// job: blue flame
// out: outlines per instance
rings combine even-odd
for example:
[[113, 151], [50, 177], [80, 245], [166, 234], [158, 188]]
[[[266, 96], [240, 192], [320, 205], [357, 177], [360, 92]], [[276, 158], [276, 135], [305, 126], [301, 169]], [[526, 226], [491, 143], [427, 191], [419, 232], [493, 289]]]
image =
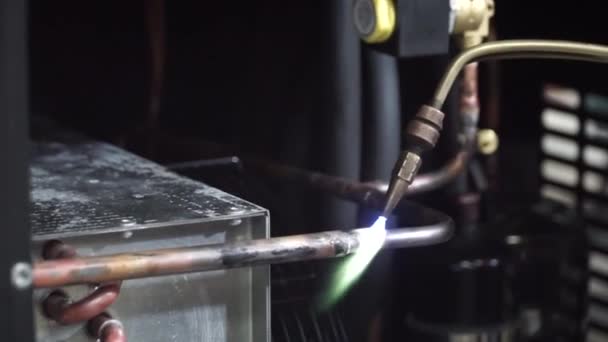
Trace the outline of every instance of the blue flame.
[[345, 295], [355, 282], [359, 279], [380, 249], [381, 249], [386, 237], [386, 217], [380, 216], [371, 227], [359, 230], [360, 242], [359, 247], [355, 253], [344, 260], [337, 268], [330, 281], [328, 291], [321, 302], [321, 309], [326, 310], [332, 306]]

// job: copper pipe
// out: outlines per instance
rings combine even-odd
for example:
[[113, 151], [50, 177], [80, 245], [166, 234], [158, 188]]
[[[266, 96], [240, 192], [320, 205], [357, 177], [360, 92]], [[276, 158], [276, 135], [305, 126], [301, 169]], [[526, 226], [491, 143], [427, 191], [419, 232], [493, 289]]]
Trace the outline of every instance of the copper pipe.
[[[464, 149], [457, 153], [455, 157], [451, 159], [438, 170], [421, 174], [416, 177], [414, 181], [409, 187], [406, 196], [409, 196], [424, 193], [438, 189], [447, 184], [460, 174], [465, 168], [468, 162], [471, 153], [468, 149]], [[376, 192], [376, 196], [384, 196], [388, 190], [389, 185], [387, 182], [379, 181], [365, 182], [362, 184]]]
[[84, 298], [76, 302], [72, 303], [67, 294], [62, 291], [54, 291], [44, 300], [43, 305], [44, 313], [51, 319], [61, 324], [66, 325], [86, 321], [93, 318], [103, 312], [115, 302], [120, 292], [120, 286], [116, 284], [111, 284], [100, 287]]
[[[321, 191], [327, 192], [344, 199], [354, 201], [373, 208], [382, 209], [385, 199], [388, 183], [380, 181], [361, 182], [350, 179], [328, 175], [324, 173], [312, 171], [254, 157], [246, 156], [242, 159], [246, 167], [262, 175], [287, 181], [306, 185]], [[421, 174], [417, 176], [406, 195], [418, 194], [434, 190], [450, 182], [463, 170], [470, 156], [469, 149], [463, 149], [453, 158], [438, 170]], [[173, 151], [199, 151], [199, 155], [206, 152], [216, 156], [231, 154], [237, 149], [215, 143], [191, 139], [178, 138], [170, 136], [162, 140], [169, 144], [165, 149]]]
[[568, 41], [548, 40], [506, 40], [485, 43], [461, 52], [451, 63], [444, 74], [437, 87], [431, 106], [439, 110], [442, 108], [446, 98], [454, 82], [460, 73], [461, 69], [470, 63], [485, 60], [524, 59], [551, 59], [574, 60], [601, 63], [608, 63], [608, 46], [603, 45], [582, 43]]
[[[86, 321], [98, 315], [103, 312], [116, 301], [120, 292], [120, 284], [108, 284], [100, 287], [80, 300], [74, 303], [71, 302], [69, 297], [65, 292], [58, 290], [51, 293], [43, 302], [43, 311], [49, 318], [61, 324], [66, 325]], [[43, 249], [43, 257], [48, 260], [68, 260], [76, 257], [76, 249], [58, 240], [53, 240], [46, 243]]]
[[[318, 233], [228, 243], [224, 244], [171, 249], [152, 250], [125, 254], [36, 262], [33, 269], [34, 287], [44, 288], [78, 284], [97, 283], [156, 276], [261, 265], [340, 257], [355, 253], [369, 238], [371, 232], [369, 228], [347, 231], [329, 231]], [[452, 234], [452, 221], [447, 216], [428, 209], [422, 209], [425, 217], [439, 221], [429, 225], [387, 230], [383, 248], [397, 248], [430, 245], [446, 241]]]
[[474, 62], [465, 66], [463, 71], [461, 85], [460, 112], [462, 126], [467, 139], [467, 140], [475, 139], [474, 133], [476, 132], [479, 119], [479, 114], [480, 110], [479, 106], [478, 89], [478, 63]]
[[254, 158], [248, 158], [244, 160], [245, 166], [253, 171], [264, 175], [268, 177], [305, 185], [334, 195], [338, 197], [360, 203], [373, 208], [381, 209], [384, 203], [384, 199], [385, 195], [372, 184], [364, 183], [336, 176], [331, 176], [323, 173], [311, 171], [287, 165]]
[[89, 321], [88, 328], [90, 334], [101, 342], [127, 342], [127, 337], [124, 328], [123, 324], [118, 320], [112, 318], [109, 314], [104, 312], [96, 317]]

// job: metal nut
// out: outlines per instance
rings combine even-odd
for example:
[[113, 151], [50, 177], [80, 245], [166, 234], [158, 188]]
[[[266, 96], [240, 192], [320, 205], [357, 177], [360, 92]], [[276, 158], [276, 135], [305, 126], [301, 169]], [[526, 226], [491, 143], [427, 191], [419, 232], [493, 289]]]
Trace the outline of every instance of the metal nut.
[[445, 114], [440, 110], [436, 108], [426, 105], [422, 105], [416, 114], [416, 118], [421, 120], [426, 121], [437, 127], [440, 131], [443, 127], [443, 121]]
[[410, 121], [406, 129], [407, 138], [410, 143], [424, 150], [428, 150], [434, 148], [439, 138], [443, 123], [444, 114], [439, 110], [433, 107], [424, 105], [420, 108], [414, 119]]
[[410, 184], [412, 183], [420, 168], [422, 163], [420, 156], [411, 152], [407, 152], [403, 154], [401, 166], [398, 173], [398, 177]]

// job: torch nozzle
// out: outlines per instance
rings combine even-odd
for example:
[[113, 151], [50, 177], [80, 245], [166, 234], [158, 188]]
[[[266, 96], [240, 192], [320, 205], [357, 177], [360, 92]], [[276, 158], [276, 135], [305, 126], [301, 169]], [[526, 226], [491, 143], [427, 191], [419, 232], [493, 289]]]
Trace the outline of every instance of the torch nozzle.
[[417, 173], [421, 165], [421, 159], [419, 155], [413, 152], [405, 151], [401, 155], [395, 166], [391, 179], [387, 193], [386, 201], [382, 216], [388, 217], [404, 196]]
[[386, 202], [382, 214], [383, 217], [388, 217], [392, 212], [404, 196], [410, 184], [399, 178], [395, 178], [397, 179], [392, 180], [389, 186], [389, 190], [387, 192]]

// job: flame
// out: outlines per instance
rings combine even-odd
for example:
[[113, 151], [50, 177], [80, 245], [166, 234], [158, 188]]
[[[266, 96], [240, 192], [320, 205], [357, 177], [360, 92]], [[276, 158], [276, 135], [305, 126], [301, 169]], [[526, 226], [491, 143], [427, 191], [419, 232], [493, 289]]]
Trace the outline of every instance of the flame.
[[345, 258], [338, 266], [332, 276], [329, 284], [329, 288], [320, 304], [321, 310], [326, 310], [332, 306], [348, 292], [348, 291], [361, 276], [383, 245], [386, 237], [386, 217], [380, 216], [371, 227], [359, 230], [360, 244], [356, 252], [352, 255]]

